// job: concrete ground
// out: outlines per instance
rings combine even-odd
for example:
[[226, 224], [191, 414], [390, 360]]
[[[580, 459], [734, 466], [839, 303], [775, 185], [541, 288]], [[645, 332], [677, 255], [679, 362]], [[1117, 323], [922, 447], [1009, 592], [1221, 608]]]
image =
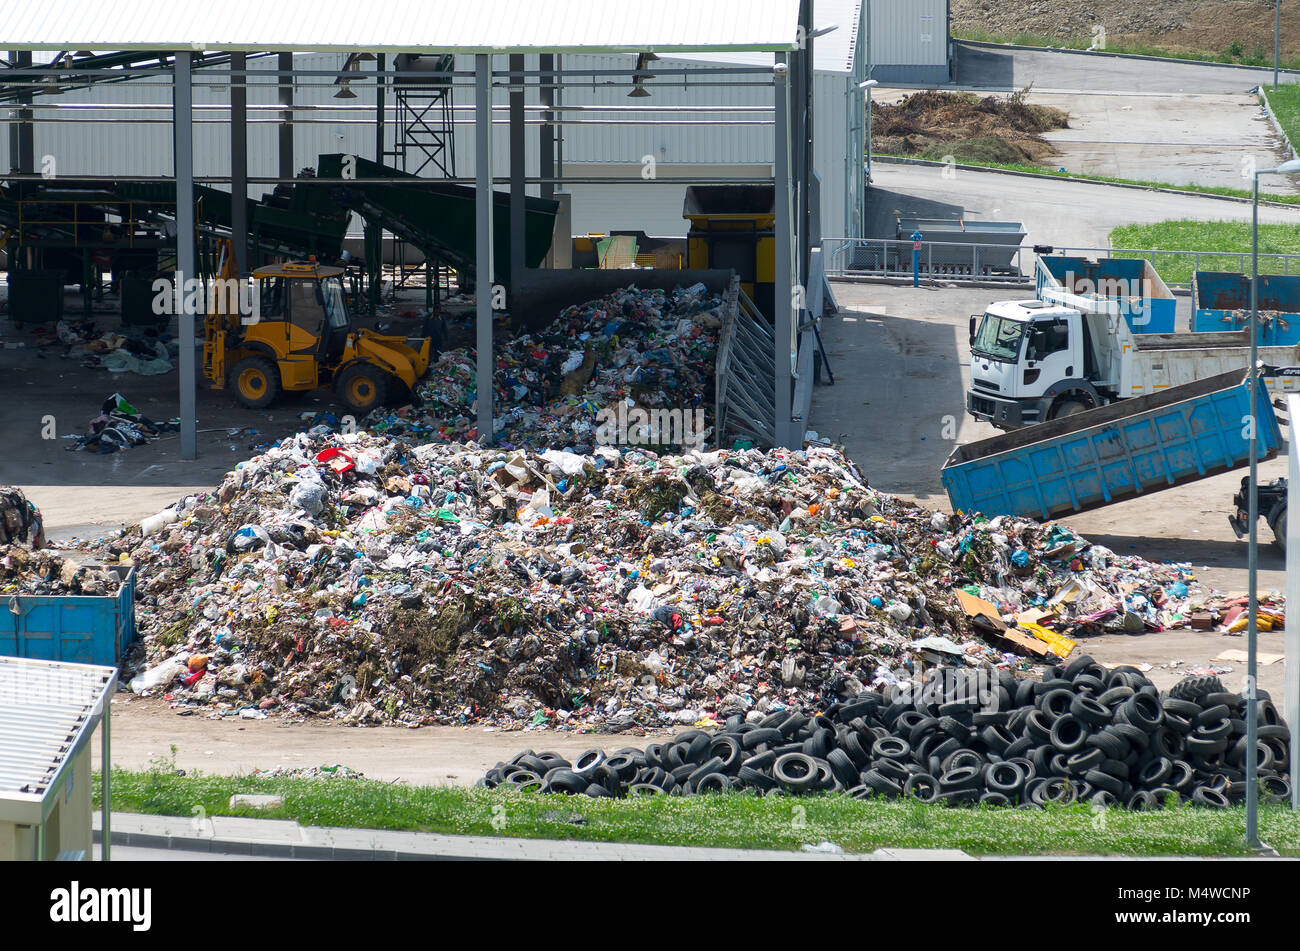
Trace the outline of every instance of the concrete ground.
[[[1271, 168], [1290, 158], [1282, 139], [1254, 95], [1241, 93], [1045, 93], [1034, 91], [1028, 101], [1061, 109], [1070, 115], [1070, 127], [1043, 135], [1060, 153], [1044, 162], [1077, 174], [1240, 189], [1250, 188], [1250, 178], [1241, 176], [1243, 168]], [[1293, 176], [1261, 176], [1261, 191], [1283, 194], [1299, 193]]]
[[[875, 488], [914, 500], [930, 508], [951, 511], [939, 473], [953, 447], [998, 434], [992, 427], [965, 416], [964, 393], [969, 379], [968, 318], [994, 300], [1030, 296], [1027, 292], [971, 288], [899, 286], [837, 282], [833, 287], [843, 315], [824, 324], [823, 335], [837, 383], [815, 389], [810, 428], [843, 443]], [[1138, 555], [1156, 561], [1190, 562], [1201, 582], [1220, 591], [1246, 591], [1246, 544], [1236, 539], [1226, 520], [1242, 473], [1224, 474], [1061, 520], [1063, 524], [1122, 555]], [[1223, 650], [1245, 647], [1241, 636], [1191, 631], [1140, 636], [1111, 635], [1085, 640], [1082, 648], [1105, 663], [1153, 664], [1149, 675], [1161, 688], [1173, 684], [1185, 667], [1208, 663]], [[1260, 590], [1283, 588], [1285, 560], [1269, 543], [1269, 531], [1261, 522]], [[1283, 664], [1261, 668], [1260, 684], [1281, 698]], [[1260, 479], [1286, 475], [1285, 456], [1261, 464]], [[1282, 634], [1261, 634], [1261, 652], [1282, 652]], [[1229, 663], [1228, 681], [1236, 685], [1244, 665]], [[1180, 666], [1159, 667], [1175, 660], [1186, 661]]]
[[[1109, 248], [1109, 233], [1120, 225], [1150, 223], [1174, 219], [1250, 221], [1251, 204], [1149, 190], [1116, 187], [1064, 180], [1033, 179], [990, 172], [892, 164], [878, 160], [873, 166], [873, 186], [868, 200], [867, 235], [877, 237], [895, 237], [895, 213], [930, 218], [953, 218], [963, 214], [971, 220], [1012, 220], [1024, 222], [1027, 228], [1026, 246], [1047, 244], [1058, 248], [1086, 249]], [[1260, 208], [1260, 223], [1300, 224], [1300, 208], [1264, 207]]]

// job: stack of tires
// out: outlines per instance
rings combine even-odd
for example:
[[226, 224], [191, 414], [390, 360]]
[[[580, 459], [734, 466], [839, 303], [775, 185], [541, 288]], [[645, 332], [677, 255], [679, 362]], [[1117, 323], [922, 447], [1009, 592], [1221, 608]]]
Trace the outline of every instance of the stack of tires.
[[[1004, 671], [983, 691], [961, 689], [937, 696], [931, 691], [866, 692], [815, 715], [785, 709], [752, 723], [733, 716], [720, 731], [687, 730], [666, 742], [622, 749], [611, 755], [594, 748], [571, 762], [555, 753], [526, 751], [488, 771], [481, 785], [607, 797], [739, 791], [772, 795], [842, 792], [857, 798], [906, 797], [928, 802], [976, 803], [1033, 808], [1049, 803], [1081, 802], [1146, 810], [1184, 802], [1222, 808], [1244, 799], [1246, 746], [1243, 697], [1226, 691], [1217, 677], [1188, 677], [1163, 696], [1140, 671], [1128, 666], [1108, 670], [1084, 655], [1052, 670], [1042, 681], [1019, 680]], [[1269, 697], [1260, 690], [1258, 756], [1262, 801], [1285, 801], [1291, 796], [1288, 775], [1289, 731]]]

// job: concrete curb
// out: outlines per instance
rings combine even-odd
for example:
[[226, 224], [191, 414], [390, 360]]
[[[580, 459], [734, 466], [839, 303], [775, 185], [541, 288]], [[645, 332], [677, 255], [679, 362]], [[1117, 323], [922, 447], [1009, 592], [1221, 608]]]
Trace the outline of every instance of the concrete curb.
[[1267, 115], [1275, 130], [1282, 139], [1293, 158], [1297, 156], [1297, 152], [1290, 139], [1277, 118], [1269, 100], [1265, 87], [1261, 84], [1258, 90], [1258, 94]]
[[[1144, 54], [1123, 53], [1101, 50], [1093, 50], [1004, 44], [953, 37], [953, 43], [984, 49], [1033, 51], [1037, 52], [1062, 53], [1095, 57], [1105, 57], [1164, 63], [1171, 63], [1215, 67], [1229, 69], [1262, 71], [1272, 75], [1273, 67], [1222, 63], [1211, 61], [1156, 56]], [[1285, 68], [1281, 68], [1278, 74], [1300, 77], [1300, 70]]]
[[[1016, 177], [1077, 183], [1218, 200], [1243, 204], [1251, 204], [1251, 198], [1220, 195], [1171, 187], [1167, 188], [1131, 183], [1112, 182], [1096, 179], [1036, 173], [974, 165], [958, 164], [951, 166], [941, 162], [903, 157], [876, 155], [871, 160], [876, 163], [943, 168], [950, 167], [963, 171], [982, 172]], [[1260, 206], [1300, 209], [1300, 204], [1285, 203], [1261, 199]]]
[[[116, 812], [112, 815], [112, 844], [160, 850], [225, 853], [267, 858], [366, 861], [458, 860], [501, 861], [660, 861], [667, 860], [902, 861], [923, 860], [974, 861], [973, 857], [954, 849], [881, 849], [865, 854], [754, 850], [482, 836], [461, 836], [395, 831], [302, 826], [295, 821], [221, 817], [197, 819]], [[94, 842], [102, 842], [100, 815], [95, 813]]]

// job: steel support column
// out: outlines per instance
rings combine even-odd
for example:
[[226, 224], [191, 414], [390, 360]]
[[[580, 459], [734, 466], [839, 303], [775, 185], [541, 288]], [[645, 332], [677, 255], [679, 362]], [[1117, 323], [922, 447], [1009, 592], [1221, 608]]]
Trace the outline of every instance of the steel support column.
[[190, 295], [186, 293], [187, 282], [197, 278], [193, 192], [193, 99], [190, 52], [177, 51], [174, 62], [173, 87], [174, 170], [176, 186], [176, 227], [177, 259], [176, 284], [179, 338], [179, 410], [181, 433], [180, 456], [190, 461], [197, 457], [196, 432], [196, 408], [195, 325], [198, 315], [190, 312]]
[[101, 808], [102, 814], [101, 861], [111, 861], [111, 811], [112, 807], [111, 792], [111, 694], [105, 698], [101, 727]]
[[241, 75], [246, 68], [246, 52], [235, 52], [230, 55], [232, 72], [230, 90], [231, 107], [230, 118], [231, 181], [232, 210], [231, 215], [233, 244], [237, 273], [241, 278], [249, 274], [247, 198], [247, 96], [246, 77]]
[[286, 108], [281, 113], [278, 131], [278, 159], [279, 177], [283, 179], [295, 178], [294, 155], [293, 102], [293, 53], [279, 53], [277, 60], [279, 74], [278, 81], [278, 103]]
[[525, 268], [525, 196], [526, 157], [524, 73], [526, 57], [522, 54], [511, 54], [509, 58], [510, 78], [509, 104], [510, 178], [510, 295], [517, 293]]
[[775, 399], [773, 432], [775, 446], [792, 447], [794, 442], [791, 434], [792, 384], [791, 346], [794, 326], [794, 243], [790, 164], [791, 141], [790, 130], [789, 71], [787, 54], [779, 53], [775, 56], [774, 93], [775, 161], [774, 165], [775, 197], [774, 386]]
[[492, 98], [492, 57], [487, 54], [476, 54], [475, 143], [476, 183], [476, 268], [477, 422], [479, 443], [485, 446], [493, 441], [493, 286], [494, 280], [493, 263]]
[[[539, 59], [540, 85], [540, 99], [546, 110], [543, 114], [543, 123], [539, 128], [539, 177], [545, 180], [553, 178], [555, 174], [555, 127], [549, 124], [556, 116], [550, 110], [555, 101], [554, 80], [555, 82], [554, 65], [555, 58], [553, 54], [540, 54]], [[554, 182], [546, 181], [541, 185], [540, 194], [543, 199], [552, 199], [555, 191]]]

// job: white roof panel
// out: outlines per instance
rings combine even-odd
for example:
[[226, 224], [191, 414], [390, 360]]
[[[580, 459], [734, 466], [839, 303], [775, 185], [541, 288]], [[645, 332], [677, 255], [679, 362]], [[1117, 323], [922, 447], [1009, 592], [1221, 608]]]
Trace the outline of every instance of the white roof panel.
[[[814, 0], [813, 32], [833, 26], [835, 30], [820, 36], [815, 36], [812, 45], [815, 70], [819, 72], [850, 74], [853, 69], [856, 48], [861, 38], [863, 0]], [[752, 52], [709, 52], [682, 58], [687, 58], [695, 61], [733, 65], [770, 65], [773, 57]]]
[[272, 3], [249, 0], [210, 0], [204, 3], [179, 3], [174, 0], [0, 0], [4, 49], [162, 50], [191, 48], [255, 51], [447, 51], [469, 53], [552, 51], [778, 50], [795, 47], [799, 0], [656, 0], [646, 3], [576, 0], [390, 0], [360, 6], [353, 0], [276, 0]]
[[88, 742], [117, 683], [117, 669], [112, 667], [55, 662], [5, 656], [0, 658], [0, 818], [12, 821], [32, 821], [31, 808], [39, 809], [50, 792], [57, 789], [59, 777], [70, 759]]

